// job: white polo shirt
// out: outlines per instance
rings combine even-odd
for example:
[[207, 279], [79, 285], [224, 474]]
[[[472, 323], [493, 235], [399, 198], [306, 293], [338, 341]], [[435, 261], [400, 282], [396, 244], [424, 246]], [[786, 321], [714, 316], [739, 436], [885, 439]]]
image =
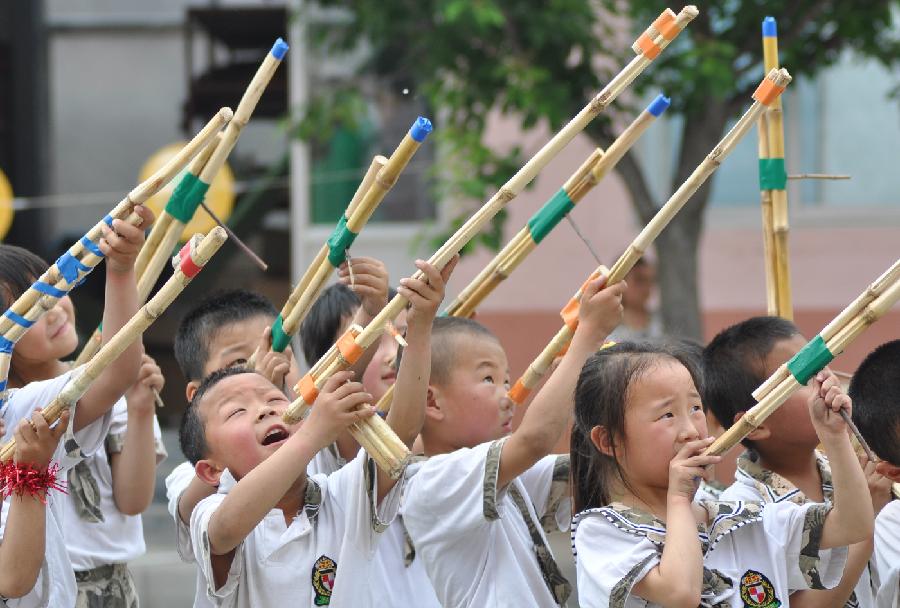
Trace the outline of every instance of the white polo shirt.
[[[568, 476], [568, 456], [548, 456], [503, 488], [497, 488], [500, 452], [503, 444], [502, 440], [437, 456], [409, 466], [407, 472], [408, 479], [401, 512], [417, 553], [417, 558], [422, 560], [440, 603], [446, 607], [558, 606], [542, 574], [528, 527], [510, 494], [513, 485], [526, 500], [529, 516], [536, 522], [548, 522], [565, 530], [568, 525], [568, 507], [560, 500], [551, 498], [555, 480]], [[543, 528], [538, 532], [547, 544]]]
[[[225, 583], [219, 589], [207, 588], [219, 606], [242, 608], [289, 605], [323, 605], [357, 607], [365, 605], [359, 599], [366, 592], [359, 583], [371, 576], [368, 572], [379, 534], [396, 514], [402, 484], [397, 484], [377, 508], [375, 502], [377, 493], [374, 464], [362, 450], [355, 460], [330, 476], [316, 475], [308, 479], [306, 505], [288, 526], [280, 509], [271, 510], [237, 548]], [[212, 515], [225, 499], [225, 495], [218, 494], [202, 500], [194, 510], [191, 519], [191, 536], [198, 565], [209, 582], [214, 580], [207, 531]]]
[[876, 608], [900, 608], [900, 500], [894, 500], [882, 509], [875, 521], [875, 544], [873, 561], [875, 573], [873, 577], [876, 581]]
[[[839, 583], [847, 555], [847, 549], [819, 550], [819, 543], [828, 506], [810, 503], [801, 506], [788, 502], [764, 505], [758, 502], [705, 502], [711, 523], [704, 532], [698, 531], [704, 556], [703, 586], [701, 596], [703, 606], [743, 608], [750, 606], [788, 605], [790, 591], [799, 589], [831, 588]], [[619, 504], [580, 512], [573, 521], [572, 532], [580, 603], [583, 608], [659, 608], [659, 604], [651, 603], [631, 593], [635, 584], [660, 562], [665, 539], [665, 524], [654, 516]]]
[[[63, 503], [68, 499], [62, 492], [52, 491], [47, 495], [45, 556], [37, 582], [32, 591], [20, 598], [5, 600], [10, 608], [65, 607], [74, 606], [77, 590], [72, 564], [66, 549], [66, 531], [69, 525]], [[72, 375], [71, 370], [53, 379], [31, 383], [22, 388], [10, 391], [8, 402], [0, 414], [6, 426], [4, 442], [12, 438], [16, 427], [20, 420], [31, 415], [36, 408], [45, 408], [58, 395]], [[60, 479], [65, 480], [68, 471], [83, 458], [91, 455], [101, 448], [110, 426], [111, 417], [109, 413], [69, 437], [75, 416], [70, 416], [70, 428], [60, 441], [53, 458], [60, 466]], [[4, 532], [11, 500], [3, 500], [0, 518], [0, 537]]]

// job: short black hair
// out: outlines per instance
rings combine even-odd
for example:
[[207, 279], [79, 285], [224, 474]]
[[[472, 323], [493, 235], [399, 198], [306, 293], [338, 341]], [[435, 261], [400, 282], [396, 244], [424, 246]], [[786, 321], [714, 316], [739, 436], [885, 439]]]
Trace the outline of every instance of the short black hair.
[[[710, 409], [723, 428], [728, 429], [733, 425], [735, 416], [750, 409], [755, 403], [752, 393], [765, 379], [765, 358], [775, 347], [778, 342], [800, 335], [799, 328], [790, 321], [776, 316], [761, 316], [751, 318], [723, 330], [711, 340], [703, 352], [702, 383], [701, 393], [705, 407]], [[745, 446], [752, 447], [752, 442], [743, 440]]]
[[176, 332], [174, 343], [174, 355], [183, 374], [188, 381], [203, 379], [205, 365], [210, 358], [209, 345], [220, 328], [226, 325], [261, 316], [273, 319], [279, 314], [271, 302], [260, 294], [244, 289], [236, 289], [216, 293], [207, 298], [185, 315]]
[[[361, 304], [360, 299], [350, 288], [342, 283], [335, 283], [326, 288], [315, 301], [301, 324], [299, 331], [304, 358], [310, 367], [317, 363], [321, 358], [336, 342], [339, 337], [337, 334], [346, 318], [354, 316]], [[396, 292], [393, 288], [389, 288], [387, 298], [391, 299], [396, 296]]]
[[0, 296], [3, 308], [7, 309], [21, 296], [28, 291], [30, 287], [49, 267], [48, 263], [39, 256], [26, 249], [17, 246], [0, 244]]
[[900, 340], [895, 340], [881, 345], [867, 356], [852, 377], [848, 393], [852, 400], [852, 417], [866, 441], [879, 458], [896, 466], [900, 466]]
[[462, 337], [472, 337], [493, 340], [499, 344], [499, 339], [488, 328], [474, 320], [462, 317], [438, 317], [434, 319], [432, 330], [431, 365], [430, 383], [441, 385], [449, 381], [456, 360], [455, 351], [455, 339]]
[[257, 373], [256, 371], [244, 366], [232, 366], [227, 368], [216, 370], [203, 379], [192, 398], [191, 402], [183, 414], [179, 428], [179, 441], [182, 452], [193, 466], [208, 455], [209, 448], [205, 434], [205, 421], [199, 410], [199, 405], [204, 396], [216, 385], [223, 380], [232, 376], [249, 373]]

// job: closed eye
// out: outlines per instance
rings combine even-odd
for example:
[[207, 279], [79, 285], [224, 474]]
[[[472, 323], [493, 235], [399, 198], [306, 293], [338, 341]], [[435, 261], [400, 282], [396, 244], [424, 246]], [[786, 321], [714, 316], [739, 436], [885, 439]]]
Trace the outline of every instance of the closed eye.
[[228, 414], [227, 419], [229, 419], [237, 414], [241, 413], [247, 410], [244, 409], [246, 408], [237, 408]]
[[666, 412], [657, 419], [660, 420], [667, 418], [674, 418], [674, 414], [671, 412]]

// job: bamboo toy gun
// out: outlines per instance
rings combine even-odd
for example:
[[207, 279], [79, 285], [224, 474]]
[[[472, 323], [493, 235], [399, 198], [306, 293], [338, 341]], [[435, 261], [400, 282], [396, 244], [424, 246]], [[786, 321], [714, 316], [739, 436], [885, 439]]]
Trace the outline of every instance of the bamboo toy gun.
[[[558, 192], [540, 208], [528, 222], [470, 283], [444, 311], [445, 316], [471, 317], [477, 308], [526, 258], [576, 205], [609, 173], [646, 130], [670, 106], [670, 100], [660, 93], [637, 118], [619, 135], [606, 152], [596, 149], [569, 178]], [[380, 412], [388, 412], [393, 396], [392, 384], [379, 401], [375, 409]]]
[[149, 178], [134, 188], [99, 222], [61, 256], [32, 285], [28, 290], [13, 303], [0, 319], [0, 406], [5, 401], [8, 376], [13, 347], [25, 332], [48, 310], [54, 307], [57, 301], [65, 296], [85, 278], [105, 257], [97, 244], [102, 237], [103, 224], [111, 227], [114, 219], [120, 219], [136, 225], [142, 219], [132, 211], [135, 206], [141, 204], [161, 189], [185, 167], [193, 156], [211, 141], [224, 124], [232, 119], [232, 110], [223, 107], [209, 122], [179, 153]]
[[[780, 316], [787, 319], [793, 319], [788, 242], [789, 227], [786, 185], [788, 177], [785, 166], [784, 134], [782, 104], [780, 97], [769, 106], [759, 121], [759, 181], [762, 205], [765, 268], [768, 314]], [[762, 23], [762, 33], [764, 57], [764, 67], [767, 73], [779, 67], [778, 52], [777, 23], [773, 17], [766, 17]]]
[[[753, 104], [687, 179], [674, 193], [639, 234], [610, 270], [599, 268], [587, 280], [592, 281], [603, 274], [610, 285], [621, 281], [679, 211], [720, 165], [752, 127], [761, 114], [778, 98], [791, 79], [787, 70], [771, 70], [753, 94]], [[561, 311], [563, 326], [509, 391], [509, 398], [519, 405], [523, 403], [549, 369], [554, 359], [563, 353], [572, 339], [578, 323], [578, 311], [581, 295], [587, 281]]]
[[[747, 412], [706, 450], [706, 454], [720, 455], [725, 453], [760, 425], [797, 390], [804, 385], [838, 355], [869, 326], [891, 309], [900, 297], [900, 260], [898, 260], [874, 282], [789, 361], [778, 368], [753, 394], [758, 403]], [[842, 411], [842, 415], [847, 420], [846, 412]]]
[[347, 259], [347, 251], [380, 203], [396, 182], [400, 174], [432, 130], [432, 123], [426, 118], [419, 116], [388, 160], [381, 156], [376, 156], [350, 203], [335, 228], [290, 295], [272, 327], [272, 350], [283, 352], [299, 329], [301, 323], [320, 294], [332, 273]]
[[[616, 98], [659, 53], [698, 14], [695, 7], [687, 6], [677, 16], [668, 9], [641, 36], [635, 46], [637, 56], [584, 108], [547, 143], [428, 260], [430, 264], [441, 270], [507, 203], [512, 200], [534, 179], [541, 169], [595, 117]], [[294, 389], [301, 396], [291, 404], [284, 416], [286, 422], [293, 423], [299, 420], [313, 403], [324, 383], [335, 373], [348, 367], [358, 360], [364, 351], [379, 339], [388, 322], [393, 320], [405, 307], [408, 301], [399, 294], [361, 331], [352, 328], [324, 355], [300, 381]], [[354, 437], [384, 471], [393, 476], [399, 476], [409, 455], [409, 450], [384, 421], [376, 416], [360, 422], [350, 429]], [[420, 271], [414, 277], [420, 278], [424, 276]]]
[[[140, 338], [143, 333], [166, 309], [200, 271], [228, 237], [222, 228], [216, 226], [204, 239], [197, 235], [179, 252], [176, 271], [157, 294], [134, 315], [131, 320], [104, 345], [98, 354], [82, 367], [77, 368], [58, 396], [41, 412], [50, 425], [56, 422], [64, 410], [72, 408], [106, 367], [136, 340]], [[12, 459], [15, 453], [15, 438], [4, 444], [0, 449], [0, 462], [6, 462]]]
[[[163, 212], [154, 225], [135, 263], [135, 272], [138, 282], [139, 303], [146, 301], [187, 224], [201, 204], [211, 184], [233, 149], [244, 127], [248, 122], [262, 95], [289, 48], [282, 39], [278, 38], [258, 69], [243, 95], [233, 116], [222, 135], [207, 146], [191, 165], [174, 190]], [[101, 344], [101, 329], [97, 328], [75, 361], [75, 365], [82, 365], [97, 353]]]

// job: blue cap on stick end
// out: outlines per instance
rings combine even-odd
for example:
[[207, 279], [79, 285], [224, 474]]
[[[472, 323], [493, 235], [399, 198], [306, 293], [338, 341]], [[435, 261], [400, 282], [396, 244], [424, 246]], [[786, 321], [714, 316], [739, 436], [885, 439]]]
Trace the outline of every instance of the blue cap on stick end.
[[672, 100], [661, 93], [651, 102], [647, 108], [647, 111], [654, 116], [658, 117], [668, 109]]
[[419, 116], [411, 127], [409, 134], [414, 140], [420, 143], [424, 141], [427, 136], [433, 129], [432, 123], [429, 119]]
[[289, 48], [289, 46], [283, 39], [279, 37], [275, 42], [270, 52], [273, 57], [281, 61]]
[[762, 22], [762, 33], [763, 37], [777, 37], [777, 23], [774, 17], [766, 16]]

